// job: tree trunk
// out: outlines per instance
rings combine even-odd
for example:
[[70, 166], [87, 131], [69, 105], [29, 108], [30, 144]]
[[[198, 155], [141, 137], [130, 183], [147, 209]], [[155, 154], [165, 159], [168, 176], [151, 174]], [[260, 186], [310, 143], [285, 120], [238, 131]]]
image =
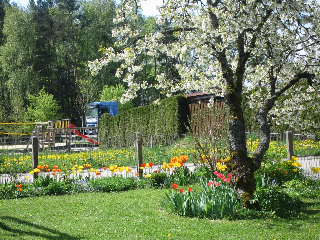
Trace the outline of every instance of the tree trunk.
[[227, 167], [229, 171], [233, 175], [231, 183], [236, 189], [238, 196], [242, 198], [244, 206], [250, 207], [250, 200], [255, 190], [255, 183], [254, 174], [256, 167], [253, 161], [247, 154], [246, 142], [245, 125], [245, 121], [243, 115], [243, 111], [241, 106], [242, 100], [241, 94], [238, 93], [236, 88], [231, 85], [228, 85], [226, 91], [226, 103], [228, 108], [229, 116], [229, 137], [230, 161], [227, 162]]

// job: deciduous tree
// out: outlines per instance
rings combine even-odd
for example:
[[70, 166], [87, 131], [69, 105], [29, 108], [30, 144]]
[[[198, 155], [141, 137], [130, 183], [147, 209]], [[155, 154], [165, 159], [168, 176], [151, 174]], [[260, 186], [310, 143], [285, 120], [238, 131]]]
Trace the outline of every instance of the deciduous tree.
[[[129, 88], [123, 96], [124, 101], [135, 97], [135, 93], [141, 88], [150, 87], [147, 82], [137, 84], [136, 75], [143, 69], [139, 60], [140, 54], [147, 54], [153, 56], [164, 53], [177, 59], [175, 66], [181, 76], [181, 80], [166, 78], [164, 72], [158, 72], [156, 86], [169, 92], [174, 92], [183, 90], [198, 90], [215, 93], [217, 88], [222, 88], [229, 114], [229, 148], [231, 160], [228, 165], [229, 169], [233, 173], [232, 184], [237, 186], [237, 191], [247, 206], [255, 189], [254, 172], [260, 167], [263, 157], [269, 146], [270, 136], [269, 114], [277, 101], [282, 95], [302, 81], [306, 81], [310, 85], [318, 83], [319, 61], [320, 16], [319, 5], [316, 1], [294, 0], [248, 0], [244, 1], [218, 0], [165, 0], [163, 4], [159, 9], [160, 13], [157, 23], [156, 31], [143, 36], [134, 23], [137, 19], [138, 0], [124, 0], [118, 11], [115, 21], [119, 27], [112, 32], [118, 40], [115, 48], [105, 48], [105, 56], [89, 64], [94, 75], [102, 67], [113, 61], [121, 61], [121, 66], [118, 70], [118, 74], [123, 74], [123, 81], [128, 83]], [[259, 146], [252, 157], [248, 156], [246, 145], [245, 124], [241, 102], [244, 93], [250, 86], [263, 88], [267, 91], [265, 97], [259, 100], [257, 108], [257, 120], [260, 128], [261, 140]], [[173, 36], [178, 40], [171, 42], [163, 41], [169, 35]], [[313, 19], [312, 23], [305, 19]]]

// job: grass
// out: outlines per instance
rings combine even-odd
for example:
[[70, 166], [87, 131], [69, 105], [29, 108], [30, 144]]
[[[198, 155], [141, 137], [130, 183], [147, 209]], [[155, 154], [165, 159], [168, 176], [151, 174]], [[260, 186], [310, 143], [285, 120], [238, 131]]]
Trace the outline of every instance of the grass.
[[226, 220], [213, 221], [205, 219], [185, 218], [163, 210], [163, 201], [165, 201], [165, 193], [170, 190], [139, 189], [138, 190], [116, 193], [88, 193], [59, 196], [48, 196], [0, 201], [0, 239], [69, 239], [179, 239], [253, 239], [320, 239], [320, 199], [305, 201], [309, 206], [306, 212], [301, 217], [288, 220], [278, 218], [230, 221]]

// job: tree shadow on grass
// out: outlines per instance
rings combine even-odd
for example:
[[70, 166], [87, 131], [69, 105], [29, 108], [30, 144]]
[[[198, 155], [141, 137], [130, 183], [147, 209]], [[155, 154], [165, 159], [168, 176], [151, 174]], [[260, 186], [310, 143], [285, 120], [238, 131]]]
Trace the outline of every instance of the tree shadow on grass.
[[[9, 216], [2, 216], [4, 217], [0, 217], [0, 229], [10, 232], [12, 237], [25, 236], [35, 237], [47, 239], [58, 240], [64, 239], [73, 240], [77, 240], [82, 238], [80, 237], [75, 237], [65, 233], [57, 231], [56, 229], [49, 228], [36, 224], [31, 223], [20, 219]], [[15, 227], [10, 226], [6, 223], [3, 220], [9, 221], [7, 220], [11, 221], [13, 224], [26, 226], [31, 229], [29, 230], [28, 231], [19, 229], [19, 226]], [[41, 231], [33, 231], [32, 228], [40, 230]]]
[[[303, 212], [304, 216], [306, 219], [312, 217], [314, 215], [318, 215], [320, 212], [320, 205], [318, 201], [314, 200], [315, 201], [308, 202], [304, 202], [305, 208], [304, 210], [303, 208], [302, 214]], [[320, 219], [320, 214], [319, 217]]]

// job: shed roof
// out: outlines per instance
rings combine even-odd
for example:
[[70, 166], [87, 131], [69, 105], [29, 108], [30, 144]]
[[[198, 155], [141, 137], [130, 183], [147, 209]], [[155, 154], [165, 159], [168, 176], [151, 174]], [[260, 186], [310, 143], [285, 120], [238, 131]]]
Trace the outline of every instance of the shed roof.
[[210, 102], [208, 101], [212, 98], [216, 101], [223, 101], [224, 98], [223, 97], [218, 95], [205, 93], [203, 92], [196, 92], [198, 93], [193, 93], [185, 95], [186, 96], [189, 103], [196, 103], [200, 101], [203, 102]]

